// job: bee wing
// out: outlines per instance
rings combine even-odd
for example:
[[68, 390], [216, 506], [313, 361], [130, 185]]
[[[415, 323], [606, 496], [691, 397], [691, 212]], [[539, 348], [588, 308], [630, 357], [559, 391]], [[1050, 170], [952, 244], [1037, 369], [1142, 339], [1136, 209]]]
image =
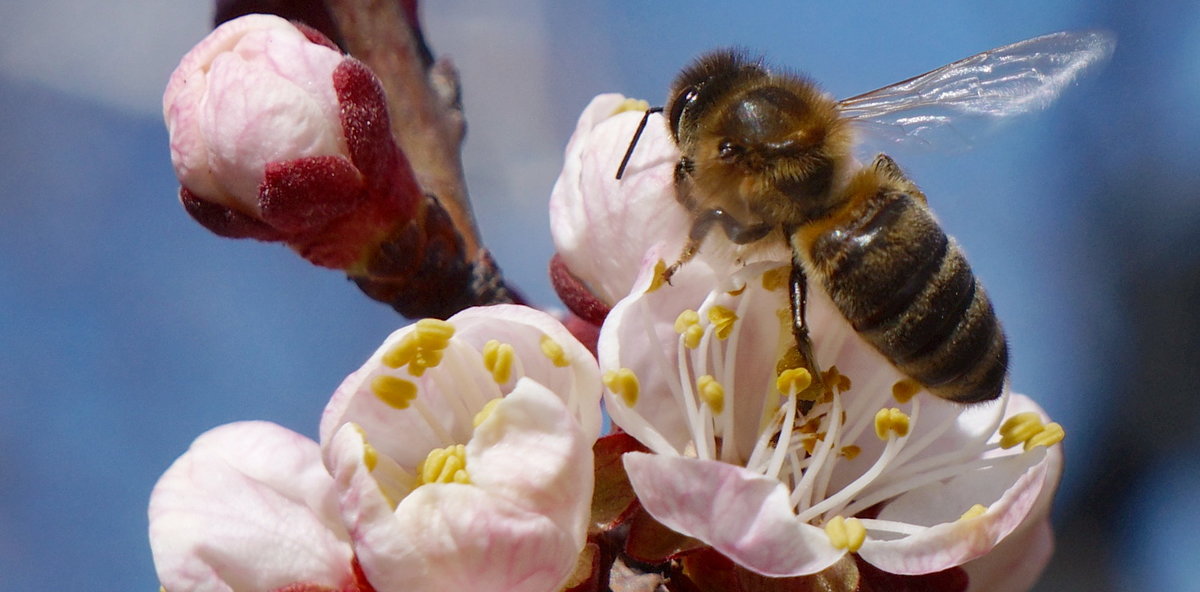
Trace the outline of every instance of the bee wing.
[[1103, 63], [1113, 52], [1116, 40], [1110, 33], [1099, 31], [1053, 33], [983, 52], [892, 85], [839, 102], [840, 113], [873, 139], [886, 144], [927, 147], [945, 144], [970, 145], [969, 126], [981, 124], [985, 127], [1009, 117], [1045, 108], [1088, 69]]

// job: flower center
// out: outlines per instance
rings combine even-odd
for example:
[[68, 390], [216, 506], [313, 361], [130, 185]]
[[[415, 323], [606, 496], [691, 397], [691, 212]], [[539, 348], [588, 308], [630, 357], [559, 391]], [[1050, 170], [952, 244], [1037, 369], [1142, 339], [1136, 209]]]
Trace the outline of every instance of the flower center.
[[465, 445], [461, 444], [432, 450], [418, 468], [419, 485], [435, 483], [452, 483], [469, 484], [470, 480], [466, 465]]
[[[984, 406], [956, 406], [957, 413], [941, 408], [922, 417], [921, 385], [908, 377], [897, 380], [893, 366], [880, 364], [879, 371], [852, 379], [832, 365], [821, 371], [821, 383], [814, 383], [810, 370], [794, 362], [787, 297], [787, 266], [764, 272], [747, 268], [709, 295], [698, 309], [682, 310], [673, 322], [677, 339], [674, 356], [678, 366], [661, 370], [671, 381], [669, 390], [686, 423], [691, 440], [684, 450], [655, 450], [665, 454], [683, 454], [737, 464], [781, 482], [790, 489], [790, 500], [799, 520], [824, 527], [834, 547], [856, 551], [869, 533], [882, 539], [914, 533], [933, 524], [910, 524], [855, 516], [908, 492], [974, 471], [984, 471], [1011, 457], [993, 451], [1023, 444], [1027, 455], [1042, 454], [1033, 449], [1053, 445], [1063, 438], [1063, 429], [1056, 423], [1043, 424], [1037, 413], [1018, 414], [1000, 426], [1008, 401], [1007, 391], [1000, 401]], [[768, 376], [738, 376], [739, 368], [762, 366], [764, 335], [760, 309], [773, 311], [781, 328], [774, 373]], [[627, 368], [605, 372], [604, 384], [630, 408], [638, 405], [638, 378]], [[846, 339], [857, 339], [849, 327], [812, 336], [817, 360], [832, 364]], [[961, 413], [983, 415], [972, 420], [986, 428], [959, 435], [952, 450], [930, 453], [931, 445], [957, 428]], [[960, 508], [964, 521], [988, 511], [982, 503]], [[761, 285], [747, 281], [760, 274]], [[1030, 456], [1029, 467], [1041, 457]], [[757, 416], [746, 409], [761, 409]]]

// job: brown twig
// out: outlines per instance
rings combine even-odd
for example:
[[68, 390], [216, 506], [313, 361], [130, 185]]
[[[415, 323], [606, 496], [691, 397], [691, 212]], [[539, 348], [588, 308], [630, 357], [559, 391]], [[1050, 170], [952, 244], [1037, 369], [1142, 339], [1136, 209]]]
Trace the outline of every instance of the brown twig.
[[463, 240], [466, 253], [474, 264], [481, 255], [481, 243], [470, 205], [461, 162], [461, 145], [464, 137], [465, 123], [458, 98], [458, 78], [453, 66], [443, 60], [431, 65], [427, 64], [428, 55], [416, 24], [410, 24], [405, 7], [401, 2], [393, 0], [327, 0], [327, 5], [348, 52], [368, 65], [381, 82], [388, 99], [392, 132], [397, 142], [408, 158], [423, 189], [437, 199], [451, 217]]

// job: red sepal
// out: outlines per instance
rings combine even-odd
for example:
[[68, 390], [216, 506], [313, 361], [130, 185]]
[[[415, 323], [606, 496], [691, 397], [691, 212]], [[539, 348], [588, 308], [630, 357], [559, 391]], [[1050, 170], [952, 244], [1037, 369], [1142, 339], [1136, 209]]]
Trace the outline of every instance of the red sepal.
[[284, 240], [284, 235], [276, 229], [253, 217], [220, 205], [199, 198], [184, 186], [180, 188], [180, 201], [187, 213], [203, 226], [215, 234], [226, 238], [249, 239], [274, 242]]
[[552, 284], [561, 301], [570, 311], [581, 319], [595, 325], [601, 325], [611, 309], [607, 304], [597, 298], [580, 279], [573, 275], [559, 255], [555, 254], [552, 258], [549, 265], [549, 273]]

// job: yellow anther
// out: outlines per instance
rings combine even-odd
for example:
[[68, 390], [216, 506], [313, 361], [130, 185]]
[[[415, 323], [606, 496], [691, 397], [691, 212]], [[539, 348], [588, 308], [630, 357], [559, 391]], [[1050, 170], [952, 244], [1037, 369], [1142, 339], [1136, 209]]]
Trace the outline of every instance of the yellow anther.
[[853, 553], [859, 550], [865, 541], [866, 535], [866, 527], [856, 518], [845, 518], [836, 515], [825, 524], [825, 531], [833, 547], [839, 549], [845, 549]]
[[898, 403], [903, 404], [908, 402], [921, 390], [922, 386], [916, 381], [910, 378], [905, 378], [893, 384], [892, 391], [892, 396]]
[[418, 343], [409, 333], [383, 355], [382, 362], [387, 366], [394, 369], [399, 368], [409, 363], [416, 356]]
[[1015, 415], [1006, 420], [999, 429], [1001, 447], [1007, 449], [1030, 440], [1044, 429], [1040, 416], [1035, 412], [1024, 412]]
[[728, 308], [720, 305], [716, 305], [709, 308], [707, 315], [710, 322], [714, 325], [716, 334], [719, 339], [725, 339], [731, 334], [735, 321], [739, 320], [735, 312]]
[[378, 452], [367, 440], [366, 432], [362, 427], [354, 423], [350, 423], [349, 425], [358, 433], [363, 445], [363, 451], [362, 455], [364, 464], [369, 471], [373, 471], [377, 465], [378, 461]]
[[498, 397], [487, 402], [481, 410], [474, 415], [473, 422], [473, 427], [477, 427], [485, 421], [491, 415], [502, 399]]
[[878, 411], [875, 417], [875, 432], [878, 438], [882, 440], [888, 440], [893, 433], [898, 437], [903, 437], [908, 434], [910, 427], [910, 417], [897, 408], [885, 408]]
[[543, 335], [540, 341], [540, 346], [541, 350], [546, 357], [551, 360], [552, 364], [557, 367], [566, 367], [570, 365], [570, 361], [567, 357], [563, 348], [560, 344], [548, 335]]
[[1038, 446], [1050, 446], [1061, 442], [1065, 436], [1065, 432], [1061, 425], [1055, 422], [1045, 424], [1042, 431], [1025, 441], [1024, 450], [1029, 450]]
[[442, 359], [443, 353], [455, 331], [454, 326], [448, 322], [436, 319], [423, 319], [414, 324], [414, 330], [408, 333], [394, 346], [383, 355], [382, 362], [389, 367], [396, 368], [408, 365], [411, 376], [422, 376], [426, 369], [437, 366]]
[[470, 483], [469, 476], [466, 469], [465, 444], [459, 444], [432, 450], [418, 468], [418, 473], [421, 484], [442, 483]]
[[512, 345], [494, 340], [490, 340], [484, 346], [482, 354], [485, 368], [491, 373], [494, 380], [499, 384], [504, 384], [510, 380], [515, 353]]
[[629, 407], [635, 406], [638, 399], [640, 386], [637, 377], [631, 369], [626, 368], [622, 368], [618, 370], [610, 370], [605, 372], [602, 379], [604, 384], [610, 391], [619, 396], [624, 403]]
[[653, 272], [653, 277], [650, 284], [646, 290], [646, 293], [651, 293], [656, 291], [662, 287], [666, 282], [665, 274], [667, 269], [666, 262], [660, 259], [656, 263]]
[[981, 516], [986, 513], [988, 508], [980, 504], [975, 504], [960, 516], [959, 520], [969, 520]]
[[690, 309], [686, 309], [679, 314], [676, 318], [673, 326], [676, 333], [680, 334], [684, 334], [690, 327], [698, 325], [700, 318], [698, 313], [694, 310]]
[[694, 310], [688, 309], [680, 313], [677, 317], [674, 323], [674, 330], [683, 336], [684, 345], [689, 349], [694, 349], [698, 347], [703, 336], [704, 331], [699, 322], [700, 318], [698, 313]]
[[761, 277], [762, 285], [765, 290], [774, 291], [782, 288], [788, 285], [790, 280], [791, 266], [782, 266], [770, 270], [764, 273]]
[[700, 398], [710, 409], [714, 415], [719, 415], [723, 410], [725, 394], [723, 386], [711, 375], [702, 375], [697, 380], [697, 392]]
[[811, 455], [814, 453], [818, 439], [815, 437], [807, 437], [801, 440], [801, 444], [805, 450], [807, 454]]
[[389, 375], [378, 375], [370, 382], [370, 389], [375, 396], [389, 406], [396, 409], [407, 409], [411, 402], [417, 396], [418, 388], [416, 384], [408, 380]]
[[455, 332], [455, 326], [448, 322], [443, 320], [427, 318], [417, 322], [415, 332], [424, 344], [437, 345], [439, 349], [445, 347], [453, 336]]
[[645, 112], [649, 110], [650, 106], [648, 102], [644, 100], [631, 98], [625, 98], [616, 108], [610, 116], [616, 115], [624, 112], [631, 111]]
[[731, 296], [740, 296], [745, 290], [747, 286], [746, 284], [742, 284], [741, 286], [732, 290], [727, 291], [726, 293]]
[[812, 377], [810, 372], [805, 368], [792, 368], [779, 373], [776, 383], [777, 388], [781, 394], [792, 396], [797, 395], [807, 389], [812, 382]]
[[368, 471], [373, 471], [377, 465], [378, 461], [378, 453], [375, 448], [364, 440], [363, 445], [363, 461]]
[[861, 447], [854, 445], [849, 445], [842, 448], [841, 451], [842, 456], [851, 461], [861, 453]]

